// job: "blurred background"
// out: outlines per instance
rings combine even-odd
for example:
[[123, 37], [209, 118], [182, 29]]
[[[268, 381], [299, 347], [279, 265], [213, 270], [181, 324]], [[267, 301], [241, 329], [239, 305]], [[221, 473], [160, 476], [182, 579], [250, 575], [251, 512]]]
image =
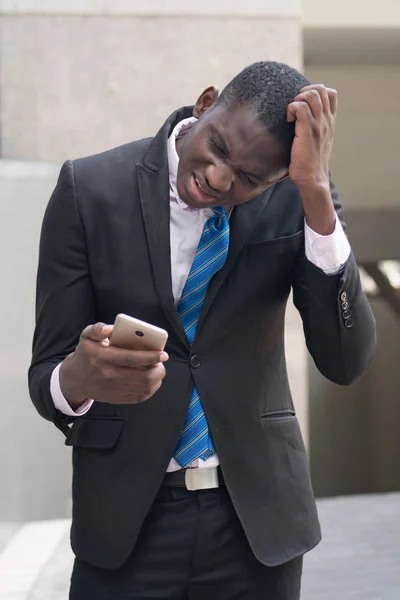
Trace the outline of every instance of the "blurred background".
[[[400, 494], [400, 406], [399, 379], [400, 361], [400, 167], [400, 2], [396, 0], [336, 0], [332, 3], [310, 0], [204, 0], [198, 4], [175, 0], [0, 0], [0, 263], [2, 335], [0, 354], [0, 600], [63, 599], [70, 555], [66, 544], [70, 503], [71, 457], [59, 432], [35, 413], [28, 396], [26, 379], [34, 322], [34, 298], [39, 236], [42, 216], [63, 161], [155, 134], [168, 115], [179, 106], [192, 104], [204, 88], [214, 83], [221, 89], [240, 69], [257, 60], [278, 60], [300, 68], [313, 83], [322, 82], [339, 90], [339, 116], [331, 169], [345, 209], [349, 235], [378, 324], [378, 346], [374, 362], [362, 379], [349, 388], [340, 388], [322, 379], [306, 355], [300, 320], [290, 304], [287, 319], [287, 352], [292, 389], [309, 454], [312, 477], [326, 534], [324, 543], [311, 560], [304, 598], [357, 598], [391, 600], [400, 599], [400, 579], [396, 579], [400, 557]], [[38, 581], [44, 563], [53, 565], [36, 592], [16, 591], [9, 575], [3, 589], [1, 575], [9, 573], [16, 561], [27, 573], [30, 554], [23, 562], [18, 549], [45, 539], [39, 566], [32, 567], [27, 581]], [[336, 573], [324, 570], [333, 563], [347, 569], [353, 596], [340, 591]], [[322, 586], [332, 580], [332, 596]], [[360, 575], [350, 562], [360, 560]], [[62, 542], [58, 555], [52, 551]]]

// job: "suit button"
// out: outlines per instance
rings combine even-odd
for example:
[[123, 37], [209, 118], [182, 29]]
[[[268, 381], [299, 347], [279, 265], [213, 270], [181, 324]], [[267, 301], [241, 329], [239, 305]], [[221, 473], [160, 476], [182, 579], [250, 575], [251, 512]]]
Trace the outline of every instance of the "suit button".
[[354, 326], [354, 319], [350, 318], [346, 319], [344, 323], [346, 328], [350, 328]]
[[197, 355], [192, 355], [190, 358], [190, 364], [192, 368], [196, 368], [195, 369], [200, 367], [200, 360]]
[[350, 319], [351, 316], [352, 318], [352, 312], [349, 310], [345, 310], [343, 313], [343, 318], [346, 319]]
[[350, 307], [350, 303], [346, 301], [344, 302], [342, 302], [342, 309], [346, 311]]
[[347, 302], [348, 298], [348, 293], [345, 291], [344, 290], [341, 294], [340, 299], [341, 297], [342, 302]]

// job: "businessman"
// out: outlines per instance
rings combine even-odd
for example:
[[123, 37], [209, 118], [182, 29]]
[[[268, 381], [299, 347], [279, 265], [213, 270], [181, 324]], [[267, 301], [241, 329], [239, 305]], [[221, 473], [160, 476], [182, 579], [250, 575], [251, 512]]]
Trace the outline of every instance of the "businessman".
[[[337, 110], [337, 92], [322, 85], [311, 85], [298, 71], [277, 62], [258, 62], [246, 68], [219, 94], [214, 86], [206, 89], [193, 106], [172, 113], [155, 137], [137, 141], [101, 154], [65, 163], [45, 214], [41, 236], [37, 288], [37, 320], [29, 378], [31, 397], [39, 413], [66, 434], [66, 444], [73, 447], [73, 502], [72, 547], [76, 556], [71, 583], [70, 600], [162, 599], [181, 600], [299, 600], [303, 555], [321, 540], [305, 451], [288, 384], [284, 351], [284, 314], [290, 290], [302, 318], [307, 346], [321, 374], [337, 384], [348, 385], [361, 375], [370, 362], [375, 344], [375, 322], [361, 286], [358, 269], [343, 228], [343, 212], [328, 170]], [[165, 352], [131, 351], [108, 345], [114, 319], [120, 311], [168, 330], [169, 338]]]

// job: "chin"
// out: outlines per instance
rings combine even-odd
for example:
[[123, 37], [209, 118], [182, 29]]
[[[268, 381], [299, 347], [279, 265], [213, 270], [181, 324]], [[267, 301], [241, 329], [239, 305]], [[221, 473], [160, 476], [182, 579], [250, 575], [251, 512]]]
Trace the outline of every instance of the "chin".
[[195, 208], [199, 208], [204, 205], [198, 203], [194, 197], [190, 194], [188, 189], [189, 185], [189, 178], [182, 179], [184, 180], [177, 181], [177, 189], [180, 199], [184, 202], [189, 206]]
[[185, 184], [185, 181], [182, 181], [182, 179], [178, 179], [177, 181], [176, 188], [180, 199], [186, 203], [186, 204], [190, 205], [190, 200], [188, 197], [188, 195]]

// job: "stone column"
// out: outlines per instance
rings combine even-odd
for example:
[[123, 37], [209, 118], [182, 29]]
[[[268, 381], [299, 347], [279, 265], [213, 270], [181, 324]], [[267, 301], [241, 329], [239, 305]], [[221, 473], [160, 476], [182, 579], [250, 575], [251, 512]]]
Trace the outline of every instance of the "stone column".
[[[272, 59], [301, 67], [300, 0], [204, 0], [198, 5], [182, 0], [39, 0], [0, 0], [0, 134], [1, 148], [0, 173], [0, 214], [4, 219], [0, 237], [0, 250], [6, 281], [0, 296], [0, 306], [3, 317], [3, 342], [0, 358], [0, 389], [3, 415], [0, 424], [2, 446], [10, 450], [6, 461], [0, 461], [0, 481], [6, 482], [7, 493], [0, 495], [0, 520], [36, 519], [67, 516], [70, 478], [70, 456], [59, 433], [35, 414], [28, 398], [26, 379], [33, 325], [34, 288], [40, 221], [60, 164], [65, 159], [94, 153], [156, 132], [170, 112], [180, 106], [193, 103], [206, 86], [214, 84], [221, 88], [241, 69], [254, 61]], [[305, 354], [299, 322], [290, 305], [287, 351], [294, 396], [302, 417], [306, 393]], [[55, 163], [53, 168], [43, 163]]]

